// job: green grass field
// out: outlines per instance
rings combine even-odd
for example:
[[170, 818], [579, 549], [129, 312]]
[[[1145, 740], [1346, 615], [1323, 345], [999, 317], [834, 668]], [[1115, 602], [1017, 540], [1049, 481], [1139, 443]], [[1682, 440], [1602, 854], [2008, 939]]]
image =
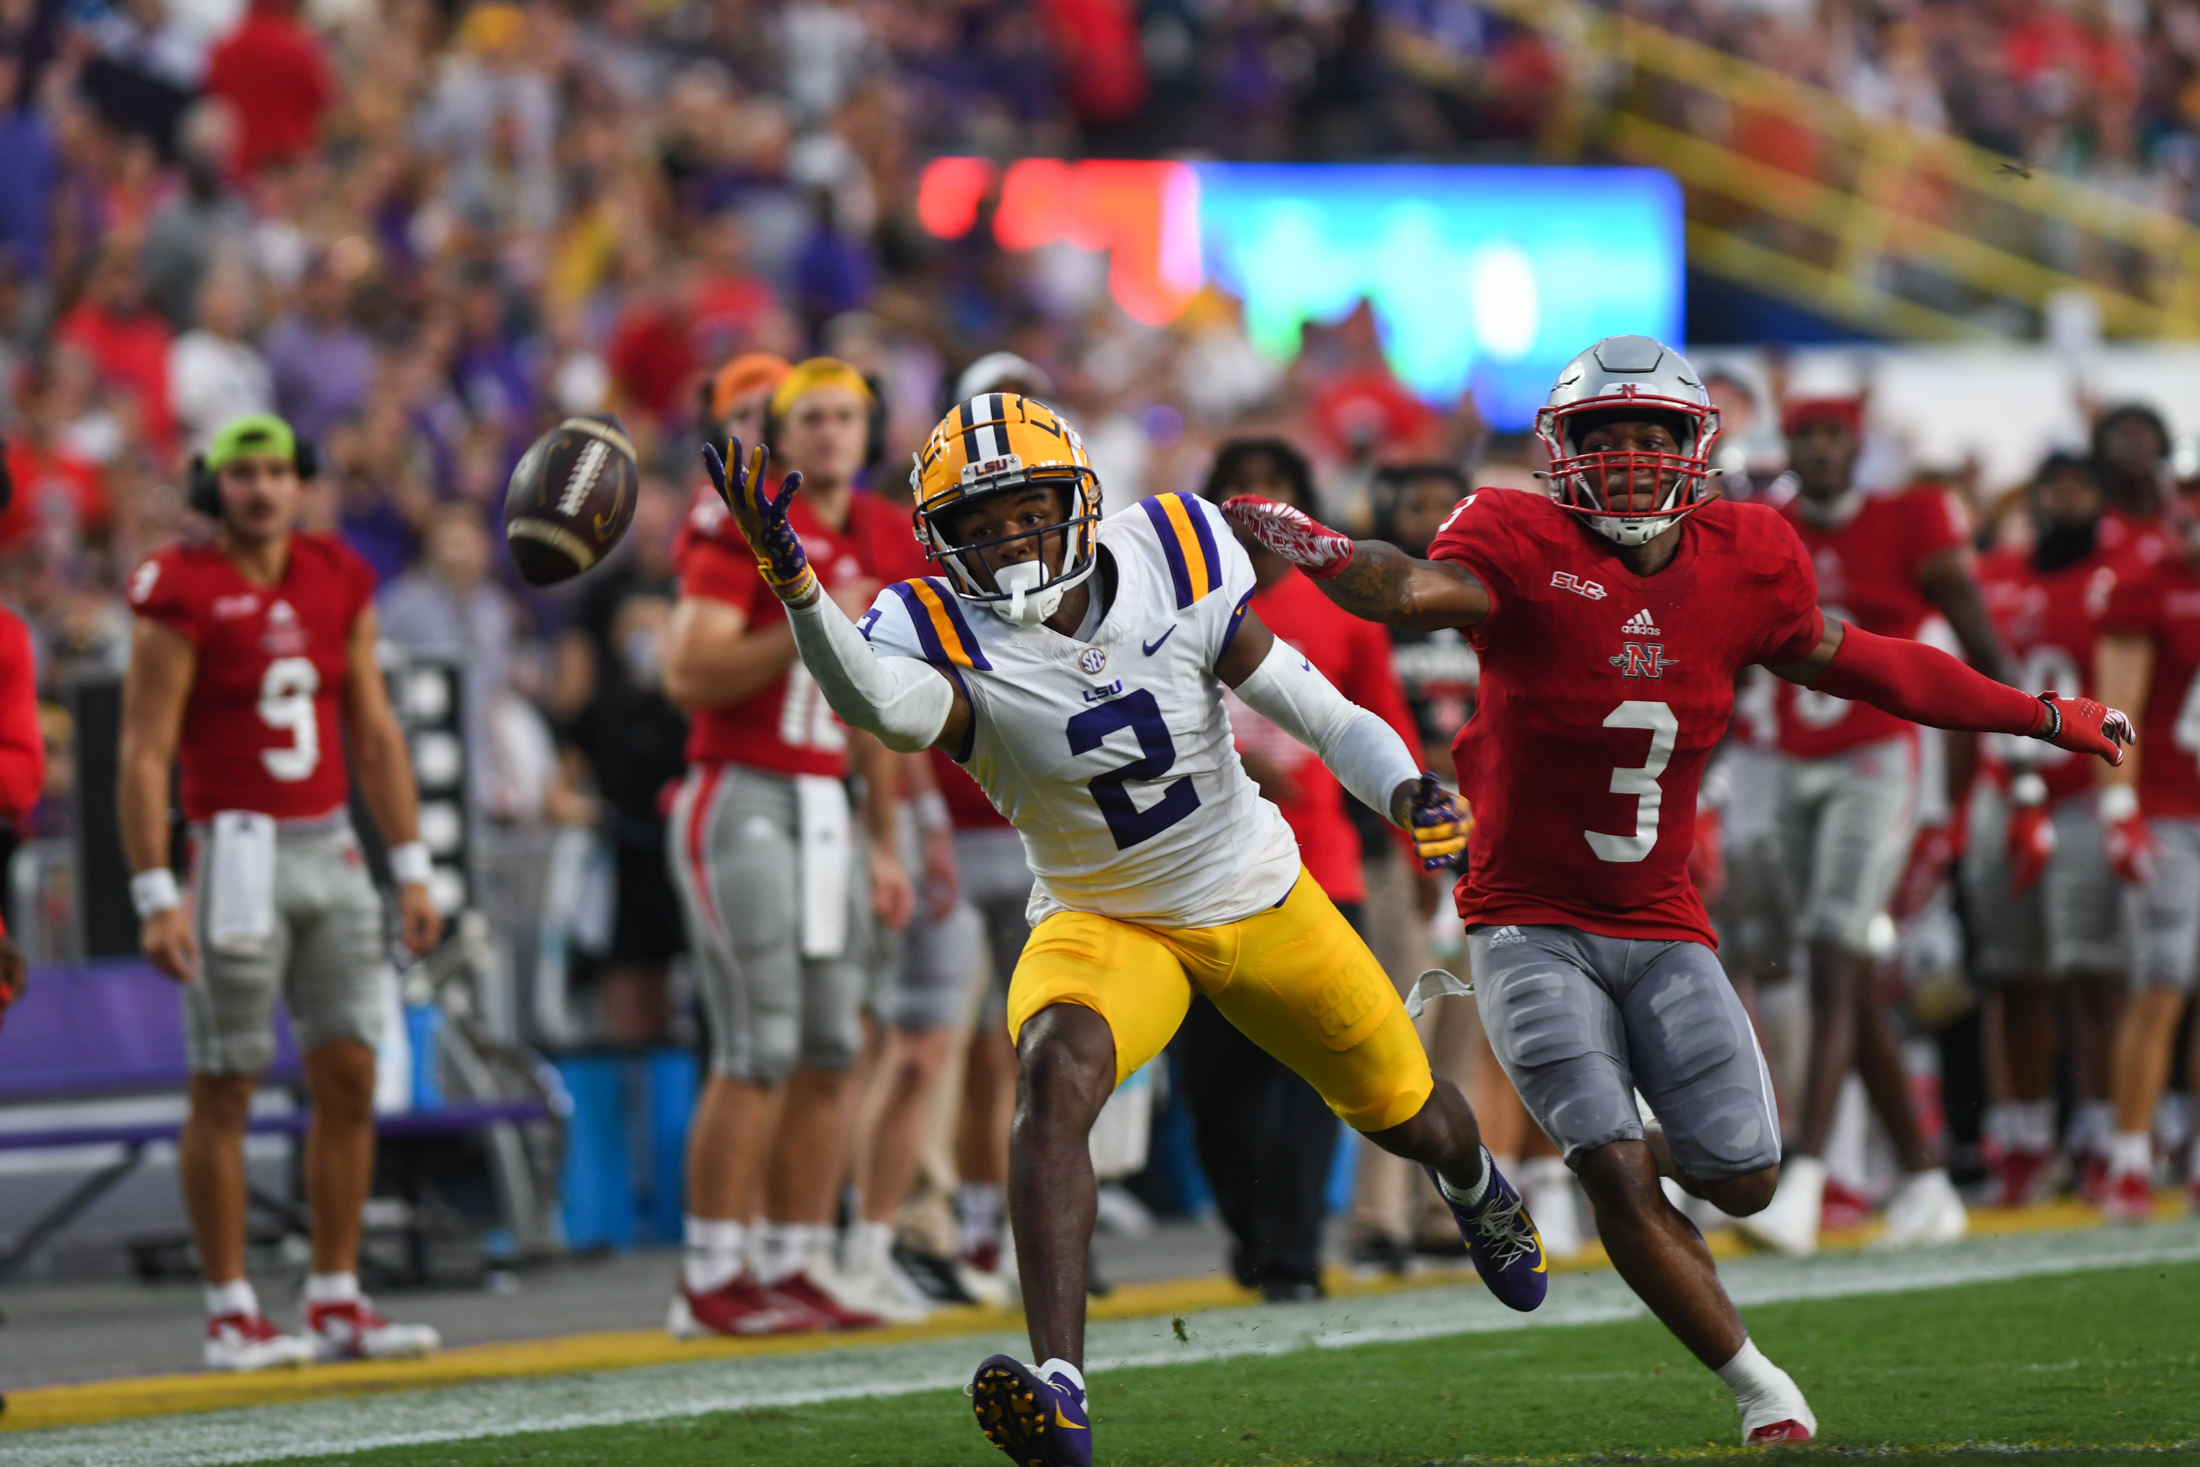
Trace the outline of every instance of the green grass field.
[[[1367, 1464], [1684, 1457], [1736, 1451], [1738, 1420], [1725, 1389], [1650, 1320], [1624, 1321], [1113, 1370], [1094, 1380], [1097, 1462], [1128, 1467], [1274, 1463]], [[1822, 1425], [1819, 1444], [1781, 1450], [1782, 1459], [1930, 1453], [1936, 1462], [2129, 1460], [2136, 1453], [2200, 1456], [2200, 1263], [2177, 1262], [1884, 1294], [1759, 1305], [1747, 1311], [1755, 1339], [1804, 1386]], [[959, 1391], [925, 1393], [373, 1450], [340, 1457], [361, 1467], [473, 1467], [477, 1464], [647, 1464], [651, 1467], [871, 1467], [1006, 1462], [982, 1438]]]

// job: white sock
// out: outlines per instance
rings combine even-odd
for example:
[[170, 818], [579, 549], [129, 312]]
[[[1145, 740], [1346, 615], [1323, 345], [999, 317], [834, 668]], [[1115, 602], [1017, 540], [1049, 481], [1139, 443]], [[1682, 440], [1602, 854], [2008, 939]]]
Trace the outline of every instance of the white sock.
[[1814, 1433], [1816, 1429], [1815, 1418], [1802, 1394], [1789, 1375], [1766, 1358], [1752, 1340], [1746, 1340], [1734, 1357], [1715, 1371], [1729, 1388], [1743, 1417], [1744, 1433], [1787, 1419], [1797, 1420]]
[[690, 1215], [685, 1218], [684, 1229], [685, 1252], [682, 1264], [682, 1281], [687, 1290], [696, 1295], [708, 1294], [725, 1287], [742, 1273], [746, 1260], [748, 1229], [738, 1221], [704, 1218]]
[[2031, 1102], [2008, 1102], [2003, 1108], [2005, 1112], [2003, 1138], [2011, 1148], [2032, 1152], [2048, 1152], [2054, 1148], [2055, 1104], [2052, 1098]]
[[1079, 1367], [1059, 1358], [1051, 1358], [1039, 1365], [1037, 1373], [1044, 1379], [1057, 1379], [1073, 1387], [1081, 1397], [1086, 1397], [1087, 1390], [1085, 1380]]
[[1003, 1205], [1003, 1189], [999, 1184], [963, 1182], [957, 1188], [955, 1208], [960, 1227], [960, 1248], [965, 1257], [974, 1254], [982, 1247], [999, 1245]]
[[840, 1239], [838, 1229], [830, 1224], [810, 1224], [805, 1227], [801, 1254], [806, 1268], [813, 1259], [821, 1259], [837, 1267], [840, 1259]]
[[205, 1286], [206, 1311], [211, 1319], [232, 1314], [256, 1315], [260, 1312], [254, 1288], [248, 1279], [240, 1278], [224, 1284]]
[[845, 1248], [849, 1271], [857, 1273], [879, 1273], [890, 1267], [895, 1231], [892, 1223], [858, 1220], [850, 1227]]
[[2112, 1102], [2094, 1099], [2081, 1102], [2073, 1113], [2067, 1140], [2070, 1151], [2081, 1158], [2103, 1152], [2114, 1132], [2114, 1110]]
[[1487, 1196], [1495, 1170], [1494, 1160], [1486, 1147], [1477, 1147], [1482, 1164], [1481, 1174], [1475, 1185], [1464, 1191], [1453, 1188], [1438, 1172], [1438, 1185], [1447, 1199], [1470, 1210], [1480, 1206]]
[[808, 1243], [807, 1225], [763, 1221], [751, 1229], [751, 1265], [759, 1283], [769, 1287], [801, 1270]]
[[2119, 1176], [2130, 1173], [2151, 1175], [2153, 1157], [2151, 1137], [2146, 1132], [2117, 1132], [2111, 1138], [2108, 1150], [2108, 1165], [2111, 1176]]
[[361, 1297], [356, 1272], [326, 1274], [309, 1274], [305, 1287], [305, 1300], [310, 1305], [355, 1302]]

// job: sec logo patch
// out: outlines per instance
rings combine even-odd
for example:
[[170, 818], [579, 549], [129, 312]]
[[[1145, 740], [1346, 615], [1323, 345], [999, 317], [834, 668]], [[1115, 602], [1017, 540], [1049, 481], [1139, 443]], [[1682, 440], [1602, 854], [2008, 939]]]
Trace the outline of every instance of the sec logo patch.
[[1081, 669], [1089, 675], [1097, 675], [1103, 671], [1107, 662], [1107, 656], [1103, 649], [1096, 647], [1088, 647], [1079, 656], [1078, 663]]

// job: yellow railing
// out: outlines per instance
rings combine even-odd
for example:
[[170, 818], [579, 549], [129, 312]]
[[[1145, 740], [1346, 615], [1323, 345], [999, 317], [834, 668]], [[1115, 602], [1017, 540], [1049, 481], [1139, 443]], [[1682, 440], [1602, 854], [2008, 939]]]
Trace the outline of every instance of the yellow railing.
[[2016, 163], [1953, 136], [1863, 113], [1835, 94], [1667, 31], [1575, 0], [1482, 0], [1483, 4], [1550, 35], [1573, 68], [1569, 94], [1545, 128], [1545, 147], [1565, 157], [1590, 152], [1664, 168], [1681, 181], [1688, 200], [1690, 255], [1697, 265], [1886, 335], [1940, 337], [2004, 333], [2063, 291], [2092, 295], [2108, 334], [2131, 337], [2200, 337], [2200, 228], [2097, 187]]

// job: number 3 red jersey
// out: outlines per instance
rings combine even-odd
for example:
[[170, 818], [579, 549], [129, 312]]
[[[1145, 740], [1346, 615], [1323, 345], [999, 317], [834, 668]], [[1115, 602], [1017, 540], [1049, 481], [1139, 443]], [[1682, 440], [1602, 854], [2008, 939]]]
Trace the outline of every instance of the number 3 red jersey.
[[1484, 488], [1465, 500], [1436, 539], [1429, 556], [1468, 567], [1492, 594], [1493, 612], [1469, 634], [1481, 657], [1480, 703], [1453, 745], [1463, 791], [1476, 813], [1470, 869], [1456, 891], [1459, 914], [1469, 925], [1564, 924], [1609, 937], [1716, 942], [1707, 916], [1686, 872], [1702, 769], [1732, 714], [1736, 672], [1752, 664], [1783, 665], [1809, 656], [1823, 633], [1812, 563], [1790, 526], [1769, 507], [1712, 502], [1683, 520], [1677, 554], [1656, 576], [1635, 577], [1605, 541], [1540, 494]]
[[197, 650], [196, 670], [180, 733], [181, 799], [186, 818], [203, 821], [222, 809], [254, 811], [285, 819], [319, 817], [347, 804], [349, 785], [339, 714], [345, 695], [348, 646], [355, 622], [372, 601], [376, 576], [367, 563], [334, 536], [293, 533], [284, 579], [272, 589], [252, 585], [220, 549], [207, 545], [171, 545], [142, 563], [129, 581], [127, 597], [135, 613], [183, 635]]

